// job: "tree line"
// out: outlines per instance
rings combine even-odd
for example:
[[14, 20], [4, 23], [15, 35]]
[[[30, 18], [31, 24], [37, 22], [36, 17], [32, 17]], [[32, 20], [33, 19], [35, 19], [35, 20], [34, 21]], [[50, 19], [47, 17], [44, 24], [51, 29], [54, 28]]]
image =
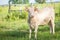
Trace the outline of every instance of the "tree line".
[[[11, 4], [25, 4], [29, 3], [29, 0], [10, 0], [8, 1], [13, 3]], [[38, 3], [45, 3], [46, 0], [35, 0], [37, 4]]]

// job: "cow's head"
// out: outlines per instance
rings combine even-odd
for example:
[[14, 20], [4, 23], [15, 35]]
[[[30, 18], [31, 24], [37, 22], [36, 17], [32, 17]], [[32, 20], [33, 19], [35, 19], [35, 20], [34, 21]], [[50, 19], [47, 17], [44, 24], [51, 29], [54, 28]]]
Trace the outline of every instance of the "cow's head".
[[30, 6], [32, 7], [27, 8], [29, 7], [25, 7], [25, 9], [29, 14], [30, 17], [34, 17], [36, 15], [35, 12], [39, 12], [38, 8], [36, 7]]

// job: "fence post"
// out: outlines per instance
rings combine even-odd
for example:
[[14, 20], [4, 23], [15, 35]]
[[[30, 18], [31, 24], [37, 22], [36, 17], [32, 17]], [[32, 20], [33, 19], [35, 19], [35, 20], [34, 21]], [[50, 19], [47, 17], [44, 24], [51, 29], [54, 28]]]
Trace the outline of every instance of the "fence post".
[[10, 4], [10, 0], [9, 3], [8, 1], [9, 5], [8, 13], [10, 13], [11, 5]]

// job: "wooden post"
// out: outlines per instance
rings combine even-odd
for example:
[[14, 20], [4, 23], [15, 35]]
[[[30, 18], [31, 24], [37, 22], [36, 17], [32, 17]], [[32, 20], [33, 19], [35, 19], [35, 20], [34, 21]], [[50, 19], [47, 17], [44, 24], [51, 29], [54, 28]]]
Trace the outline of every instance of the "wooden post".
[[11, 0], [9, 0], [8, 4], [9, 2], [9, 6], [8, 13], [10, 13], [10, 7], [11, 9], [10, 1]]

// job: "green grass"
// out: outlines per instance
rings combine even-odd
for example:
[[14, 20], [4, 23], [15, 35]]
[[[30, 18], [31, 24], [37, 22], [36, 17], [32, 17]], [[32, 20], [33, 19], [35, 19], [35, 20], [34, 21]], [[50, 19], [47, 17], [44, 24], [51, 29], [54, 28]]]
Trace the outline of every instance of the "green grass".
[[[24, 20], [19, 20], [21, 21], [17, 21], [11, 22], [13, 23], [9, 22], [5, 25], [3, 24], [2, 23], [3, 27], [2, 28], [0, 24], [0, 40], [29, 40], [29, 28], [27, 22]], [[48, 25], [44, 26], [39, 26], [38, 31], [38, 32], [37, 36], [38, 34], [37, 39], [40, 40], [60, 40], [60, 26], [59, 28], [60, 24], [60, 21], [56, 21], [55, 24], [56, 24], [55, 29], [56, 33], [54, 35], [49, 33], [50, 30], [49, 29]], [[34, 33], [32, 33], [32, 40], [34, 40]], [[11, 25], [11, 27], [9, 27], [9, 25]], [[14, 23], [16, 22], [16, 24]], [[12, 24], [8, 24], [10, 23]], [[7, 24], [8, 26], [6, 26]], [[5, 23], [6, 23], [6, 22], [5, 21]]]
[[[29, 38], [28, 33], [29, 35], [28, 31], [24, 31], [26, 30], [22, 31], [8, 31], [0, 32], [0, 40], [28, 40], [28, 36]], [[38, 31], [38, 37], [37, 35], [38, 40], [60, 40], [60, 31], [55, 31], [57, 32], [53, 35], [49, 33], [49, 30], [45, 31]], [[34, 32], [32, 35], [32, 40], [34, 40]], [[42, 29], [41, 28], [41, 30], [42, 30]]]

